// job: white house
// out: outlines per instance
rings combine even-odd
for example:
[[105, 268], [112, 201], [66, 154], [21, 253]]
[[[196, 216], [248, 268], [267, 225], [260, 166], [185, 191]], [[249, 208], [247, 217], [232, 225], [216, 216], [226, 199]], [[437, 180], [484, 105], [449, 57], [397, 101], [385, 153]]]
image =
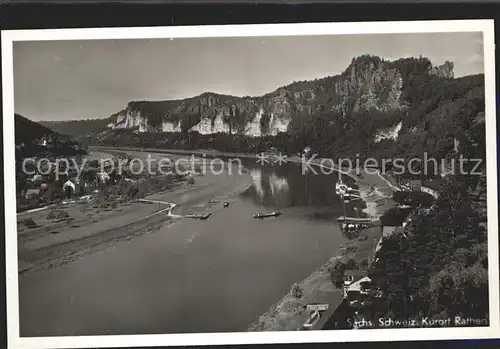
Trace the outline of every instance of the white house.
[[110, 179], [110, 177], [107, 173], [103, 171], [103, 172], [98, 173], [97, 176], [102, 183], [104, 183]]
[[346, 287], [345, 286], [344, 295], [344, 299], [346, 299], [350, 307], [362, 308], [370, 305], [374, 297], [381, 297], [381, 293], [373, 289], [372, 280], [367, 276], [360, 278]]
[[69, 187], [71, 188], [73, 192], [76, 190], [75, 184], [70, 180], [66, 181], [63, 185], [63, 190], [65, 190]]
[[348, 288], [353, 284], [359, 280], [360, 280], [366, 276], [366, 272], [365, 272], [358, 270], [347, 270], [344, 275], [343, 292], [344, 290], [344, 298], [348, 298], [347, 297]]

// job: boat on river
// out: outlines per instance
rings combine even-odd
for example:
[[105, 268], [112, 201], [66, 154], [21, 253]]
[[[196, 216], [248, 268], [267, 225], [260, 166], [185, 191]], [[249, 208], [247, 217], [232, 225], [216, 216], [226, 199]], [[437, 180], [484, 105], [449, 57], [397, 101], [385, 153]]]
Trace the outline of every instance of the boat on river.
[[182, 216], [182, 217], [187, 218], [197, 219], [204, 220], [208, 219], [212, 214], [213, 213], [206, 213], [202, 214], [194, 214]]
[[277, 217], [281, 215], [283, 213], [279, 212], [272, 212], [268, 213], [258, 213], [253, 216], [254, 218], [261, 219], [271, 217]]
[[190, 218], [201, 219], [199, 220], [204, 220], [208, 219], [211, 215], [211, 213], [204, 213], [206, 214], [194, 215]]

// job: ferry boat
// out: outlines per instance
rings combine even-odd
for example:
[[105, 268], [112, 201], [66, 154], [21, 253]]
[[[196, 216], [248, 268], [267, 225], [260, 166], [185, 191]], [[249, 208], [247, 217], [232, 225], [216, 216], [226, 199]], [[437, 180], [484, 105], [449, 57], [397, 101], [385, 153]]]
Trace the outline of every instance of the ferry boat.
[[259, 213], [254, 215], [253, 217], [259, 219], [261, 219], [269, 217], [277, 217], [281, 215], [283, 213], [279, 212], [271, 212], [269, 213]]
[[211, 215], [211, 213], [204, 213], [206, 214], [202, 214], [189, 216], [191, 218], [197, 219], [204, 220], [208, 219]]

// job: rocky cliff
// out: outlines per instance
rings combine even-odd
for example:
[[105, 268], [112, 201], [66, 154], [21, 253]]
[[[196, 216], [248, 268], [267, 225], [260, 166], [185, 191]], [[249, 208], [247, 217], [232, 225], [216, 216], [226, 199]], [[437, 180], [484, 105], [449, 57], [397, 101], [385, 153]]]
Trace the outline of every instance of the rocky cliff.
[[[299, 129], [302, 122], [320, 114], [327, 115], [335, 120], [333, 128], [348, 124], [352, 113], [374, 109], [380, 112], [405, 111], [409, 107], [418, 105], [432, 86], [423, 87], [428, 79], [453, 79], [453, 63], [447, 62], [439, 66], [433, 66], [427, 58], [406, 58], [393, 61], [387, 61], [375, 56], [364, 55], [353, 59], [347, 68], [339, 75], [312, 80], [295, 82], [260, 97], [238, 97], [207, 92], [195, 97], [179, 100], [157, 101], [132, 101], [122, 110], [106, 119], [59, 122], [47, 122], [43, 124], [59, 132], [77, 136], [90, 133], [99, 135], [98, 139], [113, 137], [113, 134], [130, 131], [134, 133], [195, 131], [203, 135], [219, 133], [244, 135], [254, 137], [274, 135]], [[416, 86], [422, 91], [422, 96], [416, 96], [408, 91], [415, 90]], [[398, 126], [396, 123], [383, 126], [391, 128]], [[381, 133], [381, 139], [386, 138]]]
[[[254, 137], [266, 135], [275, 135], [281, 132], [287, 132], [297, 119], [314, 113], [334, 111], [345, 117], [349, 112], [373, 108], [383, 112], [405, 108], [407, 104], [403, 97], [404, 78], [397, 62], [389, 62], [373, 56], [362, 56], [354, 59], [344, 72], [339, 75], [311, 81], [296, 82], [259, 97], [238, 97], [209, 93], [182, 100], [164, 101], [138, 101], [130, 102], [127, 107], [109, 118], [108, 130], [130, 129], [136, 132], [169, 132], [196, 131], [202, 134], [224, 133], [231, 134], [243, 134]], [[434, 67], [426, 60], [428, 75], [437, 75], [447, 78], [453, 78], [453, 64], [448, 62], [439, 67]]]

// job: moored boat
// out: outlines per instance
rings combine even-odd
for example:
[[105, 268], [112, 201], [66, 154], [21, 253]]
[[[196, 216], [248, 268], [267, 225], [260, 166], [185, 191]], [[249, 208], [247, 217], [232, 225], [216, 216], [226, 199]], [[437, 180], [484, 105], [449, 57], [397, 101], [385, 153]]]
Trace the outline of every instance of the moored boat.
[[283, 213], [279, 212], [272, 212], [268, 213], [259, 213], [254, 215], [253, 217], [259, 219], [270, 217], [277, 217], [281, 215]]
[[206, 213], [208, 214], [203, 214], [196, 217], [197, 218], [203, 220], [208, 219], [211, 215], [211, 213]]

